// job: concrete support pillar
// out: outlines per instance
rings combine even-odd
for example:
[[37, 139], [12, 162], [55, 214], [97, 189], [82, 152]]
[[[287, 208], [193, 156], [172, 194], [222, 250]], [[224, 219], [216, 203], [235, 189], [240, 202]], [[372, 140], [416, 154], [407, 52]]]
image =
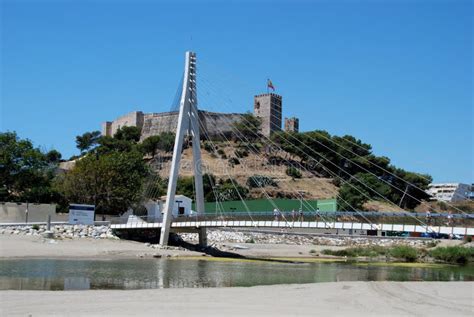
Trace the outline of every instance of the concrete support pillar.
[[199, 228], [198, 231], [199, 241], [199, 245], [202, 247], [206, 247], [207, 245], [207, 232], [206, 228]]
[[[186, 52], [185, 69], [179, 112], [177, 129], [174, 148], [167, 193], [166, 204], [164, 208], [164, 214], [160, 238], [160, 245], [167, 245], [172, 221], [172, 212], [175, 201], [175, 195], [181, 157], [183, 146], [183, 141], [186, 136], [191, 136], [193, 143], [193, 154], [197, 212], [201, 214], [204, 213], [204, 198], [202, 177], [200, 144], [199, 123], [197, 104], [196, 73], [196, 55], [192, 52]], [[207, 241], [205, 228], [198, 229], [200, 245], [206, 246]]]

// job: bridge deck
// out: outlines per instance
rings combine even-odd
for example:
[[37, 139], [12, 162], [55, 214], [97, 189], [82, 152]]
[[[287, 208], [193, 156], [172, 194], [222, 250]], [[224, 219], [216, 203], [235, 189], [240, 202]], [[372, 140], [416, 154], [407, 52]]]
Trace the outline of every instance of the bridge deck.
[[[239, 220], [207, 220], [205, 221], [187, 221], [173, 222], [171, 225], [172, 228], [198, 228], [202, 227], [211, 228], [226, 227], [282, 228], [334, 229], [373, 230], [403, 232], [430, 233], [468, 235], [474, 235], [474, 228], [441, 226], [430, 226], [399, 224], [385, 224], [387, 223], [374, 224], [359, 222], [332, 222], [310, 221], [297, 221], [293, 222], [283, 221], [261, 221]], [[125, 229], [144, 229], [161, 228], [162, 224], [159, 222], [154, 223], [152, 222], [138, 221], [124, 224], [112, 224], [111, 228], [116, 230]]]

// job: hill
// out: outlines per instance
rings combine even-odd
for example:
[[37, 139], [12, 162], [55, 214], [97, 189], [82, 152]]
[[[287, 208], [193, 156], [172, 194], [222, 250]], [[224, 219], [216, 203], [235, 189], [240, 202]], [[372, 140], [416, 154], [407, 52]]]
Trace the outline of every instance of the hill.
[[[301, 170], [302, 178], [294, 178], [286, 174], [287, 165], [283, 164], [271, 164], [269, 160], [269, 155], [265, 156], [260, 153], [256, 153], [249, 151], [247, 156], [238, 158], [235, 153], [243, 148], [236, 143], [217, 142], [217, 147], [221, 155], [216, 155], [211, 151], [202, 150], [202, 159], [203, 173], [209, 173], [213, 175], [218, 179], [227, 179], [232, 177], [242, 186], [246, 186], [248, 178], [259, 175], [268, 177], [275, 181], [278, 186], [265, 186], [264, 190], [257, 188], [250, 189], [250, 198], [265, 198], [267, 193], [271, 198], [299, 198], [300, 194], [305, 198], [310, 199], [321, 199], [336, 198], [338, 191], [338, 187], [334, 185], [331, 179], [326, 177], [319, 177], [313, 173]], [[168, 178], [171, 164], [171, 155], [160, 151], [154, 158], [149, 161], [150, 166], [163, 178]], [[193, 176], [192, 163], [192, 149], [188, 148], [183, 151], [182, 158], [182, 168], [180, 171], [180, 176], [187, 177]], [[279, 155], [290, 157], [289, 153], [281, 151]], [[231, 158], [238, 159], [238, 163], [230, 163]]]

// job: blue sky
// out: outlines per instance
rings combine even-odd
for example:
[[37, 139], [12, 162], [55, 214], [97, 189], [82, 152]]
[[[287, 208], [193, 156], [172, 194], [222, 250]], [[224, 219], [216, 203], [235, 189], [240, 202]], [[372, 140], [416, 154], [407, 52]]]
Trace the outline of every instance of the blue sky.
[[99, 130], [102, 122], [132, 111], [157, 112], [169, 110], [181, 76], [185, 50], [197, 51], [202, 109], [228, 112], [244, 112], [252, 109], [254, 94], [265, 92], [266, 77], [270, 77], [284, 100], [284, 115], [299, 117], [301, 130], [324, 129], [335, 135], [351, 134], [372, 145], [376, 154], [389, 156], [395, 165], [410, 170], [432, 174], [435, 181], [474, 182], [473, 149], [473, 6], [471, 1], [194, 1], [16, 1], [2, 0], [1, 5], [1, 94], [0, 131], [13, 130], [46, 150], [53, 148], [60, 150], [66, 158], [79, 152], [75, 147], [75, 136], [91, 130]]

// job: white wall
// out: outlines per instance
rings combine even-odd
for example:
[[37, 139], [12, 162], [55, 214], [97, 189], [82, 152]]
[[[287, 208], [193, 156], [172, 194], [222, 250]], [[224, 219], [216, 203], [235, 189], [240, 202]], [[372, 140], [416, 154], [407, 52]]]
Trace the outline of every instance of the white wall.
[[[26, 218], [26, 214], [27, 204], [23, 203], [18, 204], [16, 203], [10, 203], [0, 203], [0, 223], [8, 223], [25, 222]], [[52, 218], [52, 221], [58, 221], [56, 215], [56, 205], [52, 204], [33, 204], [29, 203], [28, 206], [28, 222], [43, 222], [47, 221], [49, 214]]]

